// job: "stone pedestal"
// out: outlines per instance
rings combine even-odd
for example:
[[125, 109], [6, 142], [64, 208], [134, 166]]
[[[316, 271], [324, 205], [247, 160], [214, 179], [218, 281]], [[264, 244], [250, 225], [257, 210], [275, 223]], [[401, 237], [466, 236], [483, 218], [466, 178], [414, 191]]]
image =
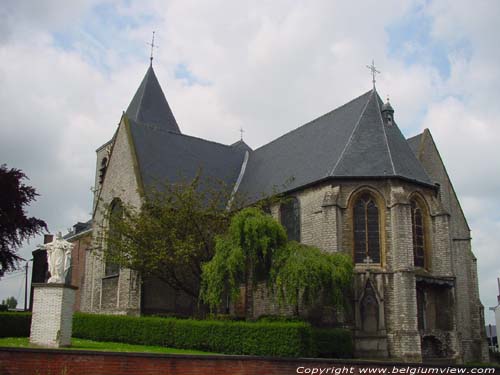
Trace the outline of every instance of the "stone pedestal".
[[45, 284], [33, 284], [33, 306], [30, 339], [30, 343], [37, 345], [49, 347], [55, 347], [70, 346], [71, 342], [72, 327], [73, 309], [75, 298], [76, 287], [63, 284], [57, 284], [53, 283]]

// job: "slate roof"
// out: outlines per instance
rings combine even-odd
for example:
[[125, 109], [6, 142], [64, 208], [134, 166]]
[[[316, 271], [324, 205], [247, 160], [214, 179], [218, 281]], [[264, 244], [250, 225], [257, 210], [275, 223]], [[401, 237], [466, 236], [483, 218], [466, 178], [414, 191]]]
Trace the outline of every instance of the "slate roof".
[[238, 190], [255, 199], [265, 194], [289, 191], [327, 179], [338, 178], [365, 178], [396, 177], [431, 186], [432, 182], [414, 153], [418, 139], [406, 140], [395, 122], [384, 121], [382, 114], [383, 103], [376, 91], [371, 90], [340, 107], [294, 130], [255, 150], [241, 140], [231, 145], [225, 145], [181, 134], [151, 65], [125, 114], [129, 121], [130, 129], [144, 186], [155, 185], [166, 180], [171, 182], [193, 178], [200, 170], [203, 175], [225, 181], [228, 186], [234, 186], [242, 169], [246, 153], [250, 154]]
[[433, 184], [395, 123], [390, 124], [384, 123], [381, 114], [382, 101], [375, 90], [371, 91], [257, 149], [251, 153], [245, 175], [240, 186], [240, 191], [244, 191], [254, 197], [275, 192], [282, 192], [295, 189], [327, 178], [349, 178], [398, 177], [428, 185]]
[[137, 123], [152, 125], [157, 126], [165, 130], [180, 133], [179, 128], [158, 81], [151, 64], [138, 89], [128, 107], [126, 111], [127, 117]]
[[200, 171], [201, 176], [209, 176], [219, 181], [224, 181], [228, 187], [232, 188], [239, 175], [246, 150], [221, 144], [182, 134], [144, 125], [129, 119], [130, 128], [135, 147], [139, 169], [144, 186], [148, 187], [153, 186], [159, 187], [163, 182], [167, 181], [171, 183], [183, 180], [189, 180], [195, 177]]

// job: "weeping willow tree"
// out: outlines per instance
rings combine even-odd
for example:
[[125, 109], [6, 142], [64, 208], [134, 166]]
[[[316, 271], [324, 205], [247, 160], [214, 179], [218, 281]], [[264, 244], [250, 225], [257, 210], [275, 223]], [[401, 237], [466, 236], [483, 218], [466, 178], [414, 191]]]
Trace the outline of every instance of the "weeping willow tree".
[[286, 233], [283, 227], [269, 215], [256, 208], [246, 208], [233, 217], [227, 235], [216, 237], [215, 254], [210, 262], [203, 264], [201, 298], [214, 312], [222, 305], [227, 295], [233, 301], [239, 296], [241, 284], [245, 286], [245, 307], [247, 317], [252, 317], [253, 293], [258, 282], [267, 281], [269, 288], [274, 291], [279, 302], [294, 307], [295, 314], [299, 315], [299, 306], [311, 306], [324, 297], [334, 306], [341, 307], [344, 300], [344, 293], [350, 286], [353, 273], [352, 260], [345, 254], [331, 254], [322, 252], [317, 248], [300, 244], [296, 242], [287, 242]]
[[264, 280], [271, 271], [274, 255], [280, 248], [286, 245], [287, 238], [284, 228], [269, 215], [264, 214], [260, 209], [251, 207], [242, 210], [232, 218], [227, 234], [216, 238], [215, 254], [211, 261], [203, 265], [201, 296], [202, 300], [209, 305], [214, 312], [222, 305], [224, 297], [228, 296], [233, 300], [239, 296], [241, 284], [245, 286], [245, 307], [247, 316], [253, 316], [253, 292], [258, 282]]
[[353, 265], [350, 257], [342, 253], [325, 253], [315, 247], [305, 245], [292, 241], [276, 253], [271, 274], [271, 279], [279, 302], [283, 305], [293, 306], [295, 315], [300, 316], [300, 306], [312, 306], [321, 300], [338, 308], [343, 307], [346, 293], [350, 289], [353, 273]]

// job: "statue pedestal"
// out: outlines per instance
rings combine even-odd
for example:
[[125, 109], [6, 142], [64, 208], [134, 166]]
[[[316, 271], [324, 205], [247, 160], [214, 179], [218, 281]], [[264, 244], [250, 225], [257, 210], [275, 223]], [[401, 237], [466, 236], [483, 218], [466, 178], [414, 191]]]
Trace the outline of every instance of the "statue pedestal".
[[73, 307], [75, 300], [75, 294], [77, 287], [68, 285], [51, 283], [47, 284], [43, 283], [35, 283], [33, 286], [33, 301], [32, 318], [30, 338], [30, 343], [37, 345], [56, 348], [71, 345]]

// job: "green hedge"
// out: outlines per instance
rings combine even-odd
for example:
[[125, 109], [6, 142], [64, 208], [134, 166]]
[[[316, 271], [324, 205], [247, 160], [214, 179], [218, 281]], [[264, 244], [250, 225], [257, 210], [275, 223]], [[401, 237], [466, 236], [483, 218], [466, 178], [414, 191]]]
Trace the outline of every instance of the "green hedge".
[[[339, 358], [352, 357], [353, 345], [351, 333], [348, 329], [313, 328], [306, 322], [293, 322], [267, 321], [257, 322], [198, 320], [152, 317], [132, 317], [128, 316], [75, 313], [73, 321], [73, 337], [101, 341], [120, 342], [133, 344], [154, 345], [187, 349], [195, 349], [219, 353], [270, 356], [295, 357], [322, 357]], [[29, 337], [31, 319], [31, 313], [0, 313], [0, 337]]]
[[237, 322], [181, 319], [150, 317], [138, 317], [84, 314], [75, 314], [73, 325], [73, 336], [98, 341], [111, 341], [138, 344], [167, 346], [177, 348], [194, 349], [229, 354], [236, 354], [295, 357], [314, 356], [315, 352], [312, 340], [312, 331], [310, 325], [306, 323]]
[[26, 337], [30, 335], [31, 319], [31, 313], [17, 312], [0, 312], [0, 337]]

